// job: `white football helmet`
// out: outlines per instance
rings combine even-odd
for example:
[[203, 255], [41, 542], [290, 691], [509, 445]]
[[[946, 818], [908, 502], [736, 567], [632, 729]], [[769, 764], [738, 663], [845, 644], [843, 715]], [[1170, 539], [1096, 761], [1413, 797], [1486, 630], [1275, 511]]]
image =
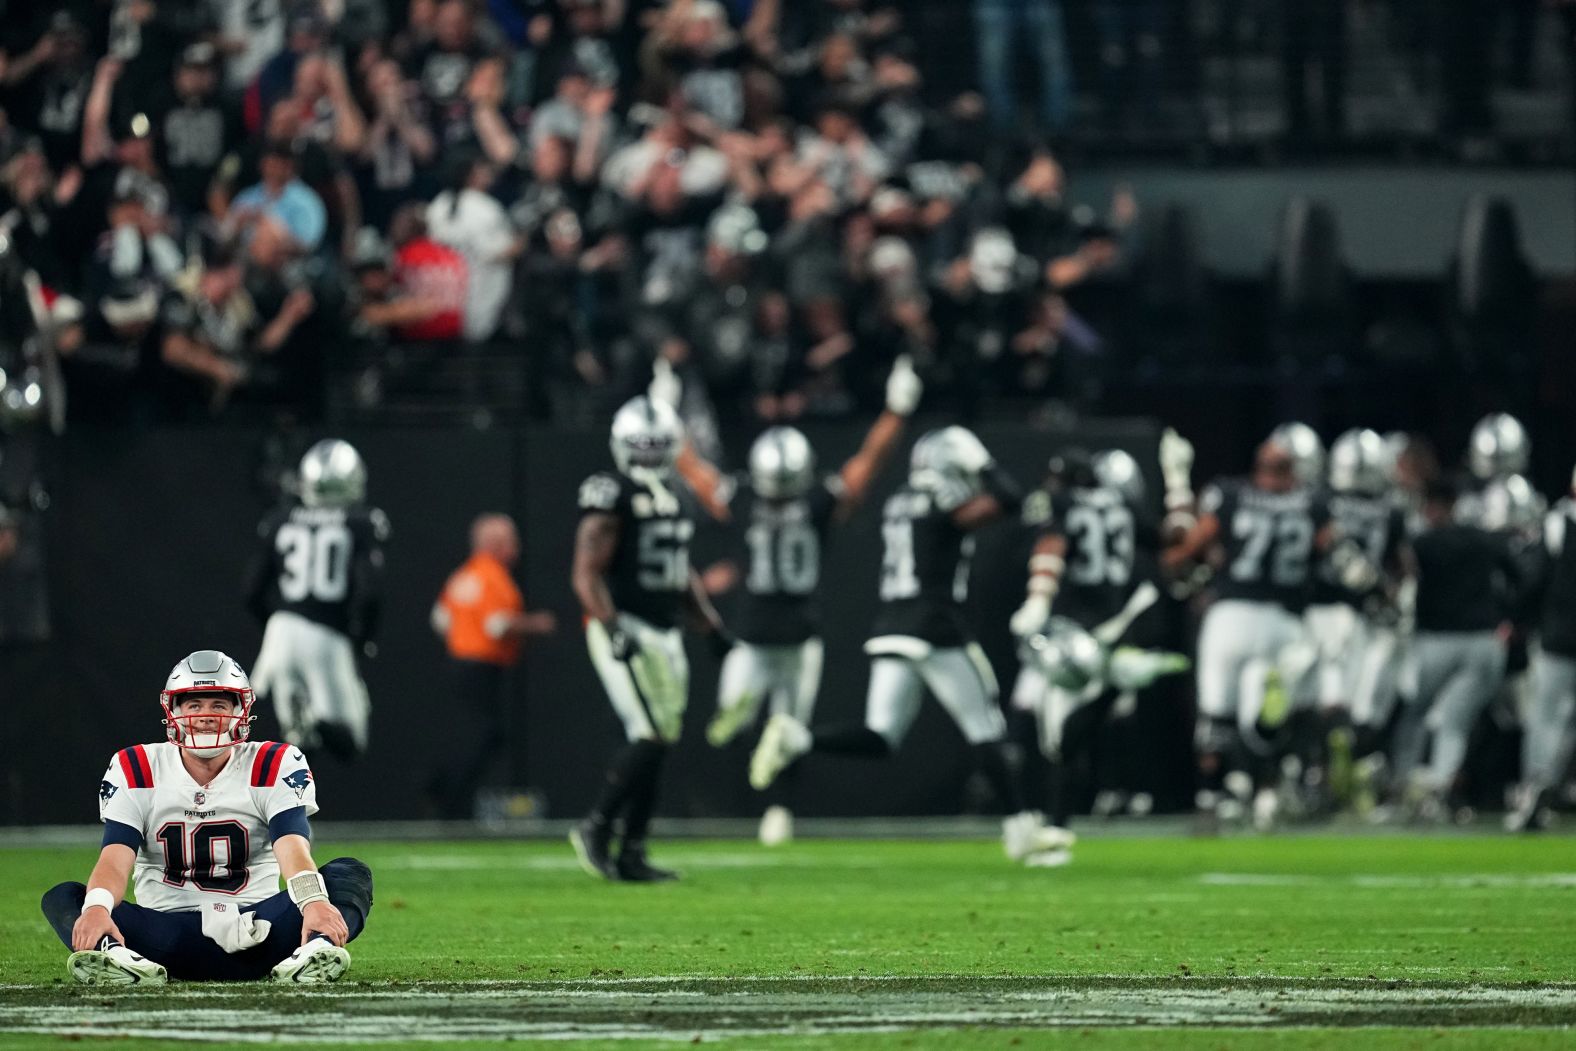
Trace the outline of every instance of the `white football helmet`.
[[[1491, 481], [1467, 506], [1476, 505], [1476, 524], [1487, 530], [1521, 532], [1536, 531], [1541, 525], [1548, 504], [1524, 476], [1517, 474]], [[1463, 513], [1472, 514], [1470, 509]]]
[[1051, 616], [1043, 629], [1025, 640], [1024, 655], [1038, 667], [1049, 684], [1065, 690], [1081, 692], [1092, 683], [1103, 679], [1109, 652], [1093, 635], [1068, 617]]
[[1103, 487], [1117, 490], [1130, 506], [1141, 506], [1144, 502], [1146, 493], [1145, 480], [1137, 460], [1124, 450], [1110, 449], [1095, 454], [1092, 461], [1092, 468], [1097, 482]]
[[962, 426], [953, 425], [926, 433], [916, 443], [911, 453], [910, 484], [919, 489], [935, 490], [944, 486], [961, 484], [972, 488], [977, 485], [979, 472], [991, 461], [990, 454], [973, 432]]
[[1475, 477], [1484, 481], [1522, 474], [1527, 470], [1530, 458], [1530, 444], [1525, 428], [1517, 418], [1506, 412], [1487, 415], [1476, 424], [1471, 434], [1468, 457], [1470, 470]]
[[808, 491], [814, 480], [815, 457], [807, 438], [798, 429], [778, 425], [767, 430], [756, 439], [749, 452], [749, 471], [753, 487], [758, 494], [768, 499], [781, 500], [799, 496]]
[[[201, 650], [188, 655], [173, 668], [160, 695], [167, 738], [171, 743], [199, 758], [214, 758], [248, 739], [253, 718], [251, 711], [255, 696], [247, 674], [234, 659], [217, 650]], [[176, 711], [182, 696], [220, 694], [229, 696], [235, 704], [229, 715], [212, 714], [184, 715]]]
[[298, 469], [300, 499], [307, 507], [350, 507], [360, 502], [365, 496], [367, 472], [361, 456], [350, 443], [338, 439], [325, 439], [313, 445], [302, 458]]
[[1306, 486], [1318, 485], [1324, 477], [1325, 449], [1322, 441], [1312, 426], [1299, 422], [1289, 422], [1276, 427], [1269, 437], [1269, 441], [1286, 451], [1292, 461], [1294, 473], [1299, 484]]
[[1375, 494], [1383, 490], [1389, 474], [1390, 455], [1384, 438], [1374, 431], [1367, 429], [1351, 429], [1341, 434], [1331, 445], [1329, 460], [1329, 486], [1337, 492], [1355, 492]]
[[681, 449], [684, 429], [676, 412], [669, 404], [641, 395], [629, 400], [615, 414], [611, 429], [610, 447], [618, 471], [629, 477], [639, 479], [662, 479], [670, 473]]

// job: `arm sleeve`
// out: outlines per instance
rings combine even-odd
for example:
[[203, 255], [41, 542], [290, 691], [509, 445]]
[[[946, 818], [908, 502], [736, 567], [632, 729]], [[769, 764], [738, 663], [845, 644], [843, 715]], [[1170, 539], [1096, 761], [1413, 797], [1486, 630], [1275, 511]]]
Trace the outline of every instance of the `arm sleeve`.
[[124, 845], [139, 851], [145, 839], [139, 829], [115, 820], [106, 820], [104, 831], [100, 847], [116, 844]]
[[303, 805], [279, 812], [268, 822], [270, 841], [276, 841], [286, 835], [299, 835], [307, 840], [311, 840], [311, 831], [306, 809]]

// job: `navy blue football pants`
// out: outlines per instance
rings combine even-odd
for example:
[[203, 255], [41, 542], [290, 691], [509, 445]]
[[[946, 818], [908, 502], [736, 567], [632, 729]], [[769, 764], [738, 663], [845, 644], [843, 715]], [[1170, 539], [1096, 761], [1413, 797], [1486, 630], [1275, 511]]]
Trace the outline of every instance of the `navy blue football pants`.
[[[302, 943], [302, 914], [283, 891], [244, 909], [273, 924], [263, 944], [231, 955], [202, 933], [199, 912], [163, 912], [123, 901], [111, 913], [129, 949], [164, 966], [172, 979], [234, 981], [259, 980]], [[341, 912], [353, 941], [362, 930], [372, 905], [372, 876], [366, 865], [353, 858], [337, 858], [320, 867], [330, 900]], [[80, 914], [87, 888], [81, 882], [64, 882], [45, 893], [41, 909], [58, 936], [70, 949], [72, 930]]]

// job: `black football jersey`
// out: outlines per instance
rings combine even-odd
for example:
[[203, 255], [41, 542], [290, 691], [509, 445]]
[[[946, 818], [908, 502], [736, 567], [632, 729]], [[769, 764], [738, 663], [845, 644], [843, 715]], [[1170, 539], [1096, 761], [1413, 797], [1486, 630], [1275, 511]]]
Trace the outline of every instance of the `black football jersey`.
[[290, 612], [362, 641], [372, 636], [380, 602], [380, 582], [384, 560], [383, 547], [390, 535], [389, 519], [381, 510], [362, 506], [343, 508], [297, 506], [280, 510], [264, 519], [259, 528], [262, 550], [254, 576], [251, 599], [254, 609], [260, 616], [279, 611]]
[[972, 638], [964, 624], [961, 606], [967, 596], [969, 566], [974, 547], [973, 537], [954, 523], [952, 514], [971, 495], [964, 490], [922, 490], [906, 485], [889, 497], [883, 508], [882, 533], [884, 551], [879, 584], [880, 605], [872, 627], [872, 636], [914, 636], [937, 646], [961, 646]]
[[1414, 621], [1419, 632], [1491, 632], [1510, 616], [1521, 581], [1519, 567], [1508, 536], [1465, 524], [1453, 522], [1423, 531], [1413, 542], [1418, 578]]
[[1567, 497], [1557, 503], [1546, 519], [1544, 534], [1545, 555], [1547, 563], [1540, 622], [1542, 647], [1550, 653], [1567, 657], [1576, 657], [1576, 503]]
[[650, 486], [614, 472], [603, 472], [589, 476], [579, 489], [580, 514], [607, 513], [618, 519], [619, 535], [614, 556], [606, 580], [616, 609], [662, 628], [677, 627], [690, 584], [689, 546], [694, 533], [694, 520], [676, 491], [657, 486]]
[[[1381, 570], [1392, 563], [1405, 537], [1406, 527], [1404, 515], [1389, 496], [1336, 493], [1328, 496], [1328, 507], [1337, 542], [1354, 541], [1366, 560]], [[1383, 587], [1378, 582], [1368, 591], [1354, 592], [1339, 583], [1335, 569], [1326, 559], [1321, 564], [1314, 583], [1312, 602], [1318, 604], [1345, 604], [1360, 608]]]
[[1154, 555], [1158, 538], [1152, 524], [1142, 521], [1137, 511], [1114, 488], [1073, 488], [1052, 494], [1042, 490], [1031, 495], [1024, 505], [1023, 520], [1036, 537], [1052, 533], [1064, 538], [1066, 545], [1065, 566], [1052, 608], [1057, 615], [1070, 618], [1086, 628], [1093, 628], [1118, 614], [1139, 583], [1154, 573]]
[[731, 609], [730, 628], [743, 641], [765, 645], [798, 644], [819, 634], [820, 621], [816, 598], [820, 582], [823, 545], [840, 495], [841, 481], [834, 475], [813, 486], [806, 495], [786, 500], [763, 499], [744, 478], [738, 482], [729, 502], [738, 533], [745, 576]]
[[1330, 518], [1326, 503], [1316, 492], [1305, 488], [1283, 493], [1263, 491], [1242, 480], [1227, 480], [1211, 484], [1201, 496], [1201, 511], [1215, 515], [1220, 523], [1219, 541], [1225, 551], [1225, 563], [1215, 575], [1214, 586], [1218, 598], [1274, 603], [1296, 613], [1308, 604], [1315, 565], [1315, 538]]

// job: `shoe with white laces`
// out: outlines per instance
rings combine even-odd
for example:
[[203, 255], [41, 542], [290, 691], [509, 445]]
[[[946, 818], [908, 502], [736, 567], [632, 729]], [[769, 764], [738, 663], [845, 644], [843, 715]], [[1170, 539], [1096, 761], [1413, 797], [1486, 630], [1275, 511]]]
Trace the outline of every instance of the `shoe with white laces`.
[[776, 713], [769, 719], [750, 763], [750, 784], [758, 791], [763, 791], [795, 760], [810, 750], [812, 739], [809, 729], [792, 717], [783, 713]]
[[347, 949], [335, 945], [326, 937], [320, 935], [311, 938], [272, 969], [269, 976], [269, 981], [286, 984], [319, 984], [335, 982], [349, 969], [351, 959]]
[[791, 843], [793, 838], [793, 815], [785, 806], [774, 805], [767, 808], [763, 815], [759, 828], [758, 836], [761, 844], [767, 847], [773, 847]]
[[78, 984], [93, 986], [161, 986], [167, 984], [168, 978], [165, 967], [141, 956], [109, 936], [105, 936], [96, 949], [73, 952], [68, 960], [68, 972]]

